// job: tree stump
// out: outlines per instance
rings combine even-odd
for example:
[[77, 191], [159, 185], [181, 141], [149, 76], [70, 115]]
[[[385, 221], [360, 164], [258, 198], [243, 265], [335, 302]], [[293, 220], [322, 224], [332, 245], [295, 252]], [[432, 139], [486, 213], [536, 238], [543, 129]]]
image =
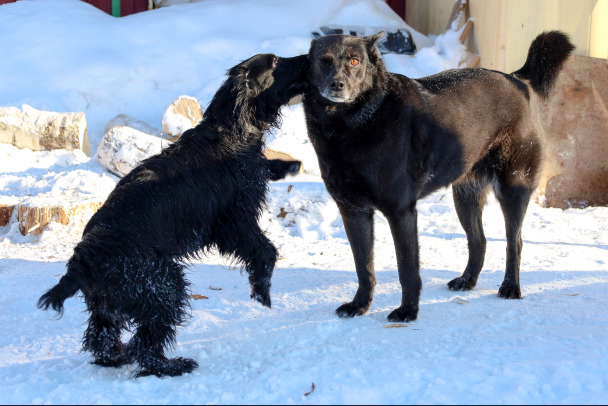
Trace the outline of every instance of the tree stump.
[[50, 222], [56, 222], [66, 226], [70, 222], [78, 222], [82, 223], [87, 222], [90, 218], [103, 204], [103, 202], [94, 201], [92, 202], [75, 202], [65, 206], [43, 206], [17, 205], [17, 220], [19, 224], [19, 229], [22, 235], [38, 235], [44, 231]]

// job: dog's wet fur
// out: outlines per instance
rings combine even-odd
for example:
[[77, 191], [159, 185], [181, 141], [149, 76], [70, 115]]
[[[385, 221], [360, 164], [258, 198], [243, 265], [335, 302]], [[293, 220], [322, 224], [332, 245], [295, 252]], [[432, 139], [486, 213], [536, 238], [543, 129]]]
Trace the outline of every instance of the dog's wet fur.
[[[61, 313], [66, 299], [82, 291], [90, 316], [83, 340], [83, 349], [93, 354], [93, 364], [115, 367], [131, 363], [138, 363], [136, 376], [175, 376], [190, 372], [198, 366], [195, 360], [183, 358], [167, 359], [165, 350], [175, 344], [176, 328], [187, 320], [189, 311], [188, 283], [183, 262], [201, 255], [212, 247], [241, 263], [249, 276], [252, 298], [270, 308], [271, 279], [278, 252], [257, 224], [265, 201], [268, 178], [277, 179], [299, 170], [299, 162], [268, 162], [262, 153], [264, 131], [279, 124], [279, 108], [305, 89], [308, 60], [306, 56], [280, 59], [270, 53], [255, 56], [233, 67], [206, 110], [202, 121], [159, 154], [143, 161], [119, 182], [104, 204], [88, 223], [82, 237], [67, 265], [67, 272], [56, 285], [41, 297], [38, 306], [43, 309], [52, 308]], [[125, 330], [134, 331], [130, 342], [123, 344], [120, 334]]]
[[501, 205], [506, 225], [507, 248], [505, 277], [497, 296], [509, 299], [521, 298], [519, 273], [522, 245], [522, 224], [530, 198], [538, 183], [543, 159], [543, 133], [536, 109], [538, 100], [548, 97], [563, 64], [574, 48], [565, 34], [554, 31], [541, 34], [532, 42], [525, 66], [512, 75], [479, 68], [452, 70], [416, 80], [387, 72], [377, 48], [382, 33], [368, 37], [329, 35], [313, 41], [309, 52], [311, 89], [303, 98], [309, 136], [317, 154], [324, 182], [339, 208], [353, 253], [359, 284], [354, 300], [339, 307], [336, 312], [341, 318], [365, 314], [371, 305], [376, 281], [374, 270], [374, 210], [380, 210], [388, 220], [394, 240], [402, 298], [401, 305], [387, 316], [390, 322], [414, 321], [418, 314], [421, 288], [416, 201], [451, 183], [456, 211], [468, 239], [469, 259], [463, 274], [448, 283], [449, 289], [458, 291], [474, 289], [483, 266], [486, 246], [482, 222], [482, 212], [488, 191], [492, 189]]

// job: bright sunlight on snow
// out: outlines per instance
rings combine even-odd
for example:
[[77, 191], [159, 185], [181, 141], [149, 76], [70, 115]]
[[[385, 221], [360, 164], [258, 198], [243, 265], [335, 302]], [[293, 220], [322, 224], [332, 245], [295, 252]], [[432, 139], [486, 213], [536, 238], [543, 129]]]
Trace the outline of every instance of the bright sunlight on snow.
[[[201, 366], [191, 374], [163, 380], [153, 377], [132, 380], [133, 367], [106, 369], [89, 364], [87, 354], [80, 352], [86, 314], [82, 298], [68, 299], [63, 319], [35, 308], [38, 297], [57, 282], [82, 232], [82, 225], [51, 224], [40, 236], [21, 236], [16, 224], [0, 228], [0, 403], [5, 404], [195, 404], [258, 403], [269, 404], [454, 403], [581, 404], [606, 403], [608, 391], [608, 207], [566, 210], [546, 209], [531, 202], [524, 225], [521, 283], [524, 300], [501, 300], [495, 295], [504, 273], [506, 243], [503, 218], [497, 201], [490, 199], [483, 217], [488, 242], [485, 266], [474, 291], [451, 293], [445, 285], [465, 269], [468, 244], [453, 207], [451, 189], [442, 190], [418, 203], [423, 289], [418, 321], [391, 329], [385, 317], [400, 303], [401, 293], [389, 225], [381, 215], [376, 217], [376, 265], [378, 285], [370, 313], [352, 320], [337, 319], [333, 310], [352, 297], [358, 285], [352, 255], [338, 210], [323, 186], [314, 152], [307, 138], [302, 105], [284, 107], [282, 127], [268, 135], [267, 146], [302, 159], [307, 173], [271, 184], [268, 207], [260, 222], [281, 253], [272, 286], [273, 309], [266, 309], [249, 298], [248, 280], [226, 260], [214, 255], [191, 265], [188, 273], [193, 292], [209, 299], [192, 301], [192, 320], [179, 330], [174, 355], [194, 358]], [[382, 0], [210, 0], [168, 7], [116, 19], [79, 0], [24, 0], [0, 6], [0, 105], [63, 112], [85, 111], [92, 151], [96, 150], [108, 120], [125, 113], [158, 128], [164, 108], [180, 95], [192, 95], [204, 108], [224, 79], [225, 70], [256, 53], [271, 52], [285, 57], [308, 53], [313, 28], [328, 24], [408, 28]], [[36, 198], [81, 200], [107, 196], [118, 180], [96, 161], [77, 151], [31, 152], [0, 143], [0, 198], [5, 202]], [[386, 66], [392, 71], [416, 78], [458, 66], [465, 52], [450, 32], [431, 41], [414, 32], [426, 45], [415, 56], [385, 55]]]

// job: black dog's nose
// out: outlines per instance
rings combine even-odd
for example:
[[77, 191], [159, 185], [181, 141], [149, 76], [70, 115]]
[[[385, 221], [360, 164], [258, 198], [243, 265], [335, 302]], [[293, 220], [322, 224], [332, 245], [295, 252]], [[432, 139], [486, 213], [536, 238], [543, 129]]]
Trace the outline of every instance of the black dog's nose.
[[332, 80], [331, 86], [330, 84], [332, 90], [341, 90], [344, 88], [345, 84], [343, 81], [339, 80], [334, 80], [333, 82]]

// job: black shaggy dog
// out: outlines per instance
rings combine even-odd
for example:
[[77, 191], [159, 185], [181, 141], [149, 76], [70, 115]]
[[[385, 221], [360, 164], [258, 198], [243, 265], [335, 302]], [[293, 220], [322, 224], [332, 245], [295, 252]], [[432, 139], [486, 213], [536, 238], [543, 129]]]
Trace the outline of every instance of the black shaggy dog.
[[[100, 210], [91, 218], [60, 282], [41, 297], [38, 306], [43, 309], [52, 308], [61, 313], [66, 299], [82, 291], [90, 316], [82, 347], [93, 354], [95, 364], [114, 367], [133, 362], [138, 364], [137, 375], [175, 376], [192, 371], [198, 365], [194, 360], [182, 358], [167, 359], [163, 351], [175, 342], [176, 328], [186, 320], [188, 309], [188, 285], [181, 262], [197, 256], [203, 251], [215, 247], [222, 254], [232, 256], [242, 264], [249, 275], [253, 298], [267, 307], [271, 306], [270, 294], [271, 278], [278, 252], [257, 224], [267, 192], [267, 179], [284, 177], [286, 171], [299, 169], [273, 163], [271, 172], [262, 152], [264, 131], [278, 122], [280, 107], [305, 89], [308, 60], [306, 56], [280, 59], [270, 54], [255, 56], [232, 68], [207, 109], [201, 122], [160, 153], [142, 162], [120, 181]], [[121, 340], [121, 330], [134, 329], [132, 338], [126, 346]]]
[[377, 49], [377, 43], [383, 34], [362, 38], [340, 35], [329, 35], [313, 41], [309, 52], [311, 90], [305, 96], [304, 105], [309, 136], [315, 148], [326, 187], [339, 207], [354, 257], [359, 284], [354, 300], [339, 307], [336, 312], [341, 318], [364, 314], [370, 307], [376, 282], [373, 261], [373, 212], [380, 209], [390, 224], [395, 245], [402, 293], [402, 304], [388, 316], [389, 321], [411, 321], [417, 318], [421, 288], [416, 207], [417, 200], [440, 188], [452, 184], [456, 211], [468, 238], [469, 260], [463, 275], [448, 283], [451, 290], [468, 290], [474, 288], [483, 265], [486, 245], [482, 224], [482, 211], [489, 188], [493, 188], [505, 217], [507, 241], [506, 275], [498, 293], [501, 298], [521, 298], [519, 275], [522, 241], [522, 222], [532, 193], [537, 185], [541, 169], [543, 133], [536, 110], [537, 99], [548, 97], [562, 65], [574, 48], [567, 36], [559, 32], [547, 32], [538, 36], [532, 44], [525, 65], [515, 73], [508, 74], [482, 69], [453, 70], [416, 80], [387, 72]]

